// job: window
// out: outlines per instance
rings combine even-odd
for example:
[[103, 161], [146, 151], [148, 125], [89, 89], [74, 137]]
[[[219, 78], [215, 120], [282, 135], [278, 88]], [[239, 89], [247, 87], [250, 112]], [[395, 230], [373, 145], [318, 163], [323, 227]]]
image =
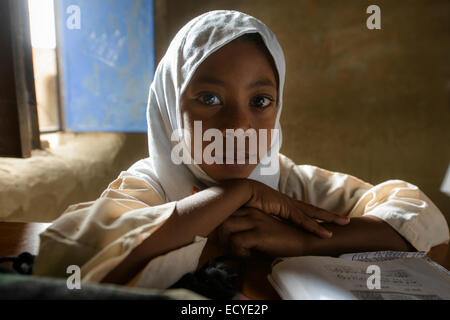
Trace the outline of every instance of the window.
[[61, 129], [60, 111], [58, 97], [58, 88], [56, 46], [55, 23], [54, 5], [53, 0], [28, 0], [30, 26], [33, 60], [36, 97], [39, 126], [41, 133], [56, 131]]
[[153, 78], [154, 63], [153, 0], [57, 0], [9, 0], [1, 2], [2, 35], [0, 44], [4, 47], [0, 63], [10, 68], [0, 80], [3, 89], [0, 93], [0, 156], [30, 156], [32, 148], [40, 148], [40, 134], [65, 130], [75, 132], [97, 131], [110, 132], [147, 132], [147, 123], [145, 114], [149, 87]]

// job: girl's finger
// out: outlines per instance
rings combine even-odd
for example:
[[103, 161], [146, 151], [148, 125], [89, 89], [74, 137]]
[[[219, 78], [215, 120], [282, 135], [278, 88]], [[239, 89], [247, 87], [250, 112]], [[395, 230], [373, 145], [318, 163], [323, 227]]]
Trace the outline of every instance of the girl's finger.
[[302, 212], [296, 209], [294, 213], [293, 211], [290, 217], [290, 220], [297, 225], [302, 227], [306, 230], [316, 234], [322, 238], [329, 238], [333, 235], [330, 231], [323, 227], [318, 223], [307, 216]]
[[230, 243], [232, 251], [236, 254], [240, 256], [245, 257], [250, 256], [251, 253], [251, 249], [255, 248], [260, 240], [258, 237], [258, 233], [254, 229], [246, 231], [240, 232], [231, 235], [230, 239]]
[[245, 216], [251, 214], [252, 210], [256, 210], [254, 208], [248, 207], [242, 207], [234, 212], [231, 216]]
[[309, 217], [319, 219], [328, 222], [337, 223], [335, 224], [343, 225], [348, 224], [351, 220], [347, 217], [340, 216], [336, 214], [330, 212], [324, 209], [319, 208], [301, 201], [296, 202], [301, 208], [304, 213]]
[[247, 216], [231, 216], [221, 224], [218, 229], [218, 234], [217, 234], [219, 242], [223, 245], [227, 244], [229, 241], [231, 233], [232, 234], [239, 232], [247, 231], [252, 229], [255, 227], [254, 220]]

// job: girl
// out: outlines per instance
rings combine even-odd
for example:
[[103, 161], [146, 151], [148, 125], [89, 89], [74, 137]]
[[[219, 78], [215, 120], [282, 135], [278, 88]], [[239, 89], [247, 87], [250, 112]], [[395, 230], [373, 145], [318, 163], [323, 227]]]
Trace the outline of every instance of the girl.
[[[41, 243], [34, 269], [37, 275], [66, 277], [67, 265], [81, 266], [82, 281], [115, 283], [156, 288], [168, 288], [183, 275], [196, 269], [206, 241], [214, 241], [226, 246], [239, 256], [249, 256], [255, 251], [274, 256], [335, 255], [347, 252], [384, 250], [427, 250], [449, 240], [449, 233], [446, 220], [436, 206], [415, 186], [401, 180], [390, 180], [375, 186], [345, 174], [335, 173], [309, 165], [297, 165], [279, 152], [281, 145], [280, 119], [285, 72], [284, 54], [275, 36], [260, 20], [240, 12], [228, 10], [217, 10], [200, 15], [185, 25], [176, 35], [158, 66], [150, 88], [147, 117], [149, 125], [149, 158], [139, 161], [113, 181], [97, 200], [70, 206], [40, 237]], [[177, 145], [188, 151], [188, 161], [195, 157], [190, 150], [196, 150], [195, 123], [200, 123], [202, 138], [210, 128], [226, 135], [229, 129], [257, 130], [257, 141], [267, 142], [268, 152], [258, 152], [256, 163], [250, 163], [251, 150], [245, 149], [245, 165], [238, 162], [237, 150], [225, 151], [215, 148], [214, 159], [232, 160], [231, 163], [175, 161], [173, 151]], [[207, 138], [200, 142], [202, 154], [208, 147]], [[264, 137], [260, 132], [270, 132]]]

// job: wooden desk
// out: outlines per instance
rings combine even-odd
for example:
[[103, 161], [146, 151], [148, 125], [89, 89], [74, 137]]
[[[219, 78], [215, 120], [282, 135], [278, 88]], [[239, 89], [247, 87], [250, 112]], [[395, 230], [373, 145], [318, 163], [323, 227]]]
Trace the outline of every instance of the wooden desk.
[[[0, 222], [0, 257], [7, 256], [16, 256], [22, 252], [27, 251], [33, 254], [37, 254], [39, 247], [39, 234], [47, 228], [50, 224], [46, 223], [20, 223]], [[267, 280], [267, 276], [270, 272], [271, 260], [260, 257], [244, 260], [246, 269], [241, 290], [246, 296], [252, 299], [281, 299]], [[428, 254], [431, 259], [450, 270], [450, 245], [444, 244], [432, 248]], [[199, 266], [203, 265], [208, 260], [222, 255], [220, 248], [208, 242], [200, 259]]]
[[51, 223], [22, 223], [0, 222], [0, 257], [9, 256], [16, 256], [26, 250], [32, 254], [37, 254], [39, 247], [39, 233], [43, 232]]

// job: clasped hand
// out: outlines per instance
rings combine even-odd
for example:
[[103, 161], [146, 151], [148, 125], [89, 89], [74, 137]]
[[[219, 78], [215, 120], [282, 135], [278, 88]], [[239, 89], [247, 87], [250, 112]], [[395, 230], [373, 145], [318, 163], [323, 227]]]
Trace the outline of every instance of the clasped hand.
[[249, 256], [252, 250], [256, 250], [272, 256], [296, 256], [303, 255], [306, 244], [305, 240], [312, 233], [322, 238], [328, 238], [333, 235], [317, 222], [316, 219], [341, 225], [345, 225], [350, 221], [348, 217], [343, 217], [298, 200], [292, 198], [256, 181], [252, 181], [252, 197], [247, 203], [236, 211], [218, 226], [209, 236], [210, 240], [228, 248], [235, 254], [241, 256]]

